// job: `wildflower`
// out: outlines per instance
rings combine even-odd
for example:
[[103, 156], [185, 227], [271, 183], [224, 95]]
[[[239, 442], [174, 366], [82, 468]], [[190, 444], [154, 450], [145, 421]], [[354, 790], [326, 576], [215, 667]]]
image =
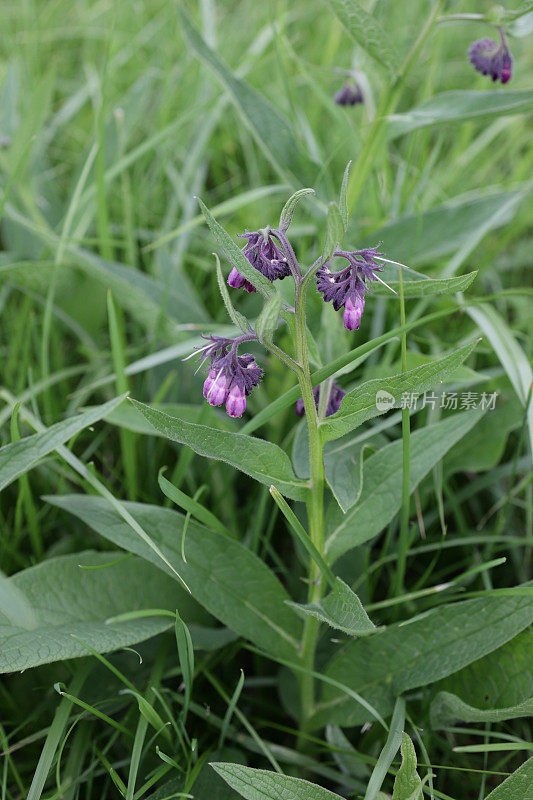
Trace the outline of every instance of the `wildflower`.
[[337, 310], [344, 306], [344, 313], [343, 320], [345, 328], [350, 331], [359, 329], [365, 303], [365, 294], [372, 282], [376, 279], [380, 280], [376, 274], [383, 269], [376, 260], [378, 253], [377, 247], [350, 252], [338, 250], [334, 252], [334, 257], [342, 257], [348, 261], [348, 267], [336, 273], [332, 273], [327, 265], [317, 270], [317, 289], [323, 296], [325, 302], [333, 301], [333, 307]]
[[199, 350], [205, 359], [210, 358], [209, 371], [203, 387], [203, 395], [209, 404], [213, 406], [222, 406], [225, 402], [227, 415], [234, 417], [241, 417], [246, 408], [246, 397], [261, 380], [263, 372], [258, 366], [251, 354], [238, 355], [237, 349], [240, 343], [256, 338], [253, 334], [247, 334], [233, 339], [215, 336], [207, 337], [210, 343]]
[[[325, 415], [327, 417], [335, 413], [339, 410], [342, 400], [347, 393], [334, 382], [333, 381], [331, 388]], [[299, 398], [296, 403], [295, 410], [297, 416], [302, 417], [305, 413], [304, 403], [302, 398]], [[315, 387], [313, 393], [317, 410], [318, 410], [320, 397], [320, 390], [322, 385]]]
[[[290, 270], [287, 259], [271, 235], [271, 230], [268, 228], [254, 232], [246, 232], [240, 236], [248, 240], [242, 252], [252, 266], [272, 282], [277, 279], [282, 279], [290, 275]], [[228, 284], [235, 288], [243, 288], [249, 292], [256, 291], [254, 287], [239, 273], [237, 269], [233, 268], [228, 279]]]
[[357, 83], [353, 84], [347, 83], [335, 94], [334, 99], [335, 103], [342, 106], [351, 106], [365, 102], [361, 89]]
[[475, 69], [485, 75], [490, 75], [494, 82], [500, 80], [502, 84], [506, 84], [511, 78], [512, 74], [512, 58], [503, 32], [500, 28], [500, 44], [489, 38], [486, 38], [473, 42], [469, 49], [469, 59]]

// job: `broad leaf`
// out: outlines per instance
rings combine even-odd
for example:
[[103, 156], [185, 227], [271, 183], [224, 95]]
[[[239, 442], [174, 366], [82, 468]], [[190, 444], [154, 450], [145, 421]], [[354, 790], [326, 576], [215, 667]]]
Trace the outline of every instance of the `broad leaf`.
[[151, 407], [132, 400], [133, 405], [142, 412], [148, 421], [169, 439], [191, 447], [197, 453], [206, 457], [223, 461], [244, 472], [263, 484], [273, 485], [283, 494], [295, 500], [305, 500], [308, 490], [308, 485], [296, 477], [287, 454], [273, 443], [242, 434], [225, 432], [171, 417]]
[[274, 800], [285, 798], [292, 800], [340, 800], [339, 796], [317, 785], [304, 780], [270, 771], [252, 768], [238, 764], [222, 762], [210, 764], [216, 771], [230, 786], [247, 800]]
[[[409, 274], [407, 271], [403, 284], [403, 291], [406, 298], [420, 297], [465, 291], [472, 283], [478, 274], [476, 270], [465, 275], [448, 278], [438, 279], [427, 278], [422, 280], [412, 279], [407, 278]], [[395, 279], [389, 279], [388, 275], [391, 274], [396, 277], [398, 273], [396, 268], [392, 270], [384, 270], [383, 274], [383, 278], [391, 289], [399, 294], [399, 281]], [[378, 282], [374, 286], [372, 290], [373, 294], [391, 298], [394, 296], [387, 287]]]
[[338, 438], [354, 429], [369, 419], [385, 413], [393, 408], [399, 408], [402, 404], [402, 396], [413, 393], [421, 395], [430, 390], [453, 374], [474, 349], [477, 342], [473, 342], [444, 357], [395, 376], [371, 380], [362, 384], [350, 392], [343, 398], [340, 409], [337, 413], [323, 420], [320, 425], [321, 431], [326, 439]]
[[[224, 430], [233, 430], [236, 426], [236, 421], [219, 409], [210, 406], [206, 404], [201, 405], [170, 403], [157, 403], [152, 406], [165, 413], [193, 423], [207, 423], [209, 427], [220, 428]], [[163, 437], [162, 433], [154, 428], [141, 412], [130, 403], [124, 403], [106, 415], [105, 419], [109, 423], [135, 432], [157, 437]]]
[[[432, 683], [451, 674], [500, 647], [530, 625], [533, 620], [533, 599], [532, 595], [504, 596], [488, 596], [438, 607], [408, 622], [392, 626], [379, 635], [351, 640], [339, 650], [326, 669], [326, 674], [362, 695], [382, 716], [391, 712], [396, 697], [406, 691]], [[318, 726], [324, 722], [350, 726], [361, 724], [368, 720], [368, 712], [343, 692], [326, 683], [314, 722]], [[458, 636], [461, 644], [458, 648]]]
[[392, 800], [418, 800], [422, 795], [422, 782], [417, 772], [417, 761], [415, 749], [411, 739], [404, 731], [401, 747], [401, 751], [402, 763], [395, 777]]
[[209, 46], [193, 23], [192, 19], [181, 3], [179, 11], [182, 30], [189, 45], [200, 59], [205, 63], [228, 92], [244, 123], [250, 130], [256, 141], [275, 169], [285, 177], [289, 176], [291, 183], [295, 183], [293, 174], [302, 182], [306, 182], [305, 177], [309, 171], [310, 161], [300, 150], [296, 136], [285, 117], [270, 102], [247, 83], [235, 75], [216, 53]]
[[507, 114], [516, 114], [533, 110], [533, 90], [519, 90], [511, 91], [504, 89], [491, 91], [461, 90], [445, 92], [435, 96], [409, 111], [389, 117], [389, 130], [392, 137], [398, 136], [426, 126], [439, 125], [448, 122], [455, 122], [489, 117], [494, 116], [501, 117]]
[[358, 0], [323, 0], [338, 18], [352, 39], [356, 42], [376, 60], [391, 71], [395, 71], [398, 61], [394, 46], [387, 33], [373, 15], [366, 11]]
[[19, 476], [31, 469], [42, 458], [67, 441], [80, 431], [96, 422], [104, 417], [123, 402], [125, 394], [104, 404], [91, 409], [79, 415], [55, 424], [44, 431], [22, 439], [7, 445], [0, 449], [0, 490], [8, 485]]
[[[230, 628], [267, 651], [281, 654], [290, 659], [296, 657], [301, 629], [300, 621], [284, 602], [289, 598], [279, 581], [263, 562], [239, 543], [205, 527], [190, 519], [184, 544], [186, 563], [181, 559], [181, 537], [185, 517], [181, 514], [166, 508], [134, 503], [124, 503], [125, 507], [150, 535], [189, 588], [194, 598], [217, 618]], [[141, 556], [172, 576], [171, 570], [161, 561], [144, 541], [136, 536], [116, 511], [100, 498], [80, 495], [45, 498], [51, 503], [75, 515], [91, 528], [117, 546]]]
[[288, 603], [296, 610], [304, 614], [309, 614], [323, 622], [352, 636], [363, 636], [376, 632], [376, 627], [369, 618], [358, 597], [341, 579], [337, 577], [333, 590], [319, 602], [308, 604]]
[[434, 688], [438, 691], [431, 705], [431, 723], [433, 728], [443, 727], [456, 721], [469, 722], [498, 721], [533, 714], [533, 675], [531, 671], [533, 660], [533, 631], [525, 631], [497, 650], [438, 683]]
[[6, 581], [23, 603], [19, 608], [29, 610], [30, 614], [15, 613], [12, 603], [8, 608], [0, 599], [0, 673], [20, 670], [55, 661], [89, 655], [82, 641], [98, 652], [107, 652], [142, 641], [163, 631], [172, 625], [172, 619], [154, 615], [107, 624], [106, 620], [124, 613], [146, 609], [165, 609], [173, 613], [177, 608], [185, 619], [201, 621], [207, 617], [177, 582], [140, 558], [123, 558], [123, 553], [109, 552], [102, 553], [89, 552], [53, 558], [16, 574]]
[[[399, 440], [386, 446], [365, 460], [363, 468], [363, 486], [358, 502], [345, 514], [333, 506], [327, 518], [327, 528], [329, 532], [326, 544], [326, 551], [330, 564], [348, 550], [372, 538], [382, 531], [400, 509], [402, 492], [402, 464], [403, 442]], [[416, 431], [410, 436], [410, 488], [411, 492], [448, 451], [457, 442], [481, 419], [483, 412], [479, 410], [473, 410], [455, 414], [435, 424]]]
[[495, 789], [486, 796], [486, 800], [529, 800], [533, 795], [533, 757], [525, 762]]

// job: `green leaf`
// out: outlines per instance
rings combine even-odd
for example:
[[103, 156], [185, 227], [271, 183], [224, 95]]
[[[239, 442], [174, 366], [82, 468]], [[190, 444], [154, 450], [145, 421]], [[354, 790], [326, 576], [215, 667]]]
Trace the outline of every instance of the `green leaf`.
[[190, 497], [175, 486], [162, 475], [160, 470], [158, 477], [158, 482], [162, 492], [175, 504], [189, 512], [207, 527], [210, 527], [224, 535], [234, 538], [234, 534], [228, 530], [222, 522], [213, 514], [196, 500]]
[[376, 796], [380, 789], [384, 779], [401, 744], [405, 719], [405, 699], [398, 697], [395, 704], [389, 732], [385, 745], [382, 750], [370, 777], [365, 795], [364, 800], [375, 800]]
[[[449, 675], [498, 648], [530, 625], [533, 620], [533, 597], [528, 595], [514, 596], [488, 596], [438, 607], [412, 620], [389, 627], [379, 635], [351, 640], [338, 651], [326, 669], [326, 675], [344, 684], [361, 695], [383, 715], [390, 713], [395, 699], [399, 694], [432, 683]], [[349, 726], [358, 725], [368, 720], [368, 713], [346, 695], [327, 684], [313, 724], [332, 723]]]
[[255, 330], [257, 336], [263, 344], [268, 345], [272, 343], [274, 332], [276, 328], [282, 304], [282, 299], [280, 294], [276, 291], [272, 296], [265, 304], [259, 316], [256, 321]]
[[195, 452], [206, 457], [225, 462], [249, 475], [261, 483], [274, 486], [284, 495], [296, 500], [305, 500], [308, 492], [308, 484], [298, 479], [294, 473], [287, 454], [273, 443], [239, 433], [231, 433], [184, 421], [170, 416], [137, 401], [132, 400], [133, 405], [142, 412], [148, 421], [168, 438], [191, 447]]
[[530, 665], [533, 661], [533, 630], [528, 630], [518, 635], [502, 647], [438, 683], [435, 687], [437, 693], [431, 705], [431, 724], [433, 728], [445, 727], [457, 721], [468, 722], [499, 721], [533, 714], [533, 676]]
[[282, 176], [289, 177], [291, 184], [296, 182], [293, 176], [299, 177], [298, 183], [306, 182], [305, 177], [311, 165], [309, 160], [301, 150], [297, 139], [286, 118], [279, 112], [277, 108], [242, 79], [238, 78], [205, 41], [182, 4], [180, 4], [179, 12], [182, 30], [189, 46], [214, 74], [217, 79], [228, 92], [244, 123], [249, 129], [257, 143], [273, 166]]
[[401, 748], [402, 763], [395, 777], [392, 800], [418, 800], [422, 795], [422, 782], [417, 772], [417, 761], [415, 749], [411, 739], [404, 731]]
[[0, 673], [9, 672], [69, 658], [89, 655], [85, 643], [98, 652], [107, 652], [142, 641], [169, 628], [173, 621], [160, 616], [145, 617], [109, 624], [105, 621], [126, 612], [151, 608], [174, 610], [178, 607], [185, 618], [201, 620], [205, 617], [197, 605], [178, 583], [141, 559], [132, 557], [117, 561], [123, 554], [115, 552], [88, 552], [53, 558], [16, 574], [7, 580], [9, 585], [23, 600], [32, 615], [18, 618], [0, 600]]
[[335, 439], [351, 431], [366, 421], [401, 405], [403, 393], [415, 393], [422, 394], [432, 389], [451, 375], [471, 353], [478, 342], [473, 342], [450, 354], [396, 376], [371, 380], [362, 384], [344, 396], [339, 412], [321, 421], [320, 427], [325, 439]]
[[315, 190], [311, 188], [305, 188], [298, 190], [288, 199], [283, 208], [280, 216], [279, 227], [282, 232], [286, 232], [290, 226], [297, 203], [304, 197], [315, 194]]
[[326, 235], [321, 258], [321, 263], [326, 263], [332, 256], [339, 243], [342, 239], [344, 231], [344, 227], [340, 212], [336, 203], [331, 202], [328, 207], [326, 222]]
[[[346, 551], [372, 538], [382, 531], [400, 509], [402, 500], [402, 441], [398, 440], [381, 449], [363, 462], [363, 486], [358, 502], [345, 514], [335, 507], [328, 513], [327, 526], [329, 533], [326, 544], [327, 559], [331, 564]], [[410, 491], [413, 492], [416, 487], [453, 445], [469, 432], [472, 427], [481, 419], [483, 412], [479, 410], [472, 410], [455, 414], [435, 424], [415, 431], [410, 438]]]
[[[197, 423], [201, 421], [209, 423], [209, 427], [220, 428], [224, 430], [231, 430], [235, 428], [236, 421], [220, 410], [211, 406], [173, 403], [154, 403], [153, 407], [165, 413], [187, 421]], [[158, 437], [163, 437], [162, 433], [154, 428], [146, 419], [143, 414], [130, 403], [125, 403], [106, 415], [105, 420], [111, 424], [126, 428], [135, 432]]]
[[[403, 284], [403, 290], [405, 298], [423, 297], [435, 295], [457, 293], [455, 292], [464, 291], [472, 284], [477, 275], [477, 270], [464, 275], [449, 278], [416, 280], [410, 279], [407, 271]], [[391, 298], [394, 296], [388, 288], [380, 283], [376, 283], [373, 288], [372, 292], [374, 295], [385, 296]], [[390, 288], [399, 293], [399, 281], [395, 280], [390, 280], [384, 271], [384, 279]]]
[[517, 395], [523, 407], [527, 409], [527, 416], [531, 450], [533, 453], [533, 404], [530, 393], [533, 382], [533, 372], [528, 358], [516, 340], [509, 326], [493, 307], [487, 304], [467, 308], [468, 314], [477, 324], [487, 337], [506, 372]]
[[533, 758], [530, 758], [506, 779], [495, 789], [487, 795], [485, 800], [529, 800], [533, 795]]
[[349, 173], [352, 161], [349, 161], [345, 169], [341, 186], [338, 205], [345, 232], [348, 228], [349, 218], [349, 213], [347, 196]]
[[241, 274], [264, 296], [268, 298], [273, 294], [275, 290], [270, 281], [252, 266], [241, 250], [231, 237], [220, 224], [216, 220], [200, 198], [198, 198], [198, 202], [206, 220], [208, 225], [219, 244], [223, 249], [232, 266]]
[[[125, 507], [150, 535], [175, 569], [186, 582], [194, 598], [217, 618], [230, 628], [268, 652], [275, 652], [289, 658], [296, 659], [301, 631], [300, 621], [284, 603], [289, 597], [279, 581], [263, 562], [238, 542], [202, 526], [191, 519], [188, 526], [185, 545], [186, 563], [181, 558], [180, 543], [185, 516], [172, 510], [144, 504], [124, 503]], [[172, 576], [172, 572], [144, 541], [136, 536], [116, 511], [100, 498], [81, 495], [47, 497], [47, 501], [75, 515], [91, 528], [117, 546], [141, 556]]]
[[216, 771], [230, 786], [247, 800], [277, 800], [277, 798], [286, 798], [292, 800], [340, 800], [339, 796], [317, 785], [304, 780], [270, 771], [252, 768], [238, 764], [223, 762], [217, 762], [210, 764]]
[[352, 39], [372, 56], [376, 60], [392, 72], [396, 69], [398, 61], [394, 46], [387, 33], [378, 22], [375, 17], [367, 12], [357, 0], [323, 0], [326, 4], [338, 18]]
[[376, 632], [376, 627], [369, 618], [358, 597], [341, 579], [337, 577], [333, 591], [317, 603], [300, 604], [290, 601], [289, 605], [301, 613], [311, 615], [323, 622], [352, 636], [364, 636]]
[[232, 303], [222, 271], [218, 254], [215, 253], [217, 280], [220, 292], [227, 311], [233, 323], [244, 332], [246, 333], [250, 332], [251, 328], [250, 324], [244, 315], [235, 309]]
[[44, 431], [24, 438], [0, 448], [0, 491], [18, 477], [34, 467], [39, 460], [66, 442], [83, 429], [93, 424], [104, 417], [123, 402], [126, 395], [122, 395], [104, 404], [91, 409], [75, 417], [70, 418], [51, 426]]
[[487, 118], [493, 116], [501, 117], [507, 114], [515, 114], [531, 111], [533, 107], [533, 90], [496, 90], [492, 89], [488, 91], [462, 90], [450, 91], [439, 94], [426, 101], [420, 105], [402, 114], [396, 114], [389, 117], [389, 131], [391, 137], [396, 137], [420, 128], [433, 125], [439, 125], [444, 123]]

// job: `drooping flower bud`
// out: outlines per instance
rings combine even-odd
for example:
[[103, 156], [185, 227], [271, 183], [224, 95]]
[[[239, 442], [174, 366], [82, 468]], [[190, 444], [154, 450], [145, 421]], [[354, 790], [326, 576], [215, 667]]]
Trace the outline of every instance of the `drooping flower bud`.
[[363, 94], [358, 84], [347, 83], [335, 94], [334, 99], [335, 103], [342, 106], [353, 106], [364, 102]]
[[226, 399], [226, 411], [229, 416], [236, 418], [241, 417], [245, 410], [246, 406], [246, 400], [244, 388], [241, 387], [238, 382], [234, 381], [232, 384]]
[[257, 291], [255, 287], [242, 275], [238, 271], [236, 268], [232, 268], [228, 278], [227, 283], [233, 288], [242, 288], [249, 293], [252, 293]]
[[475, 69], [485, 75], [489, 75], [494, 82], [500, 80], [502, 84], [506, 84], [511, 78], [512, 74], [512, 58], [503, 32], [500, 28], [500, 44], [489, 38], [486, 38], [473, 42], [469, 49], [469, 59]]
[[332, 273], [327, 265], [319, 269], [316, 276], [317, 289], [323, 296], [325, 302], [332, 302], [336, 311], [344, 307], [343, 321], [347, 330], [351, 331], [359, 329], [360, 323], [364, 308], [364, 293], [369, 290], [372, 283], [377, 277], [376, 273], [383, 269], [376, 260], [378, 253], [377, 248], [368, 248], [357, 251], [348, 251], [336, 250], [333, 256], [345, 258], [348, 262], [348, 267], [336, 273]]
[[[228, 384], [226, 376], [221, 368], [212, 380], [207, 392], [205, 396], [205, 383], [204, 386], [204, 395], [211, 406], [220, 406], [225, 402], [227, 394], [227, 388]], [[209, 381], [209, 376], [207, 380]]]

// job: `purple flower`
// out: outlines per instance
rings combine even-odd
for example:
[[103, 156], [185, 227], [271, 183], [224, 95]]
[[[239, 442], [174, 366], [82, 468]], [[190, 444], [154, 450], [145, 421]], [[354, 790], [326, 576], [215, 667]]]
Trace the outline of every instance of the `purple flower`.
[[489, 38], [486, 38], [473, 42], [469, 49], [469, 59], [475, 69], [485, 75], [489, 75], [494, 82], [500, 80], [502, 84], [506, 84], [511, 78], [512, 74], [512, 57], [508, 48], [506, 40], [502, 30], [500, 28], [500, 44]]
[[364, 102], [364, 98], [361, 90], [358, 84], [346, 84], [334, 95], [334, 102], [339, 105], [344, 106], [352, 106]]
[[[283, 279], [291, 274], [287, 259], [273, 238], [270, 234], [270, 228], [255, 232], [250, 232], [240, 235], [241, 238], [246, 238], [247, 242], [244, 248], [243, 253], [251, 265], [262, 274], [271, 282], [278, 279]], [[227, 283], [234, 288], [243, 288], [249, 292], [257, 290], [233, 267]]]
[[[330, 393], [325, 415], [326, 417], [330, 416], [339, 410], [342, 400], [346, 394], [334, 381], [331, 386]], [[295, 410], [297, 416], [302, 417], [305, 413], [304, 403], [302, 398], [299, 398], [296, 403]], [[313, 393], [317, 410], [318, 411], [320, 396], [321, 385], [315, 387]]]
[[246, 408], [246, 397], [261, 380], [263, 372], [258, 366], [251, 354], [238, 355], [237, 349], [240, 342], [254, 337], [246, 335], [234, 340], [216, 336], [207, 337], [211, 343], [200, 350], [205, 359], [210, 358], [210, 368], [203, 387], [203, 395], [211, 406], [220, 406], [226, 403], [226, 412], [233, 417], [241, 417]]
[[333, 257], [342, 257], [348, 261], [348, 267], [336, 273], [332, 273], [327, 264], [317, 271], [316, 281], [318, 291], [323, 294], [324, 302], [332, 302], [336, 311], [344, 307], [343, 321], [347, 330], [351, 331], [359, 329], [361, 318], [364, 310], [365, 298], [365, 293], [377, 277], [376, 273], [383, 269], [375, 259], [378, 253], [377, 247], [351, 252], [336, 250]]

